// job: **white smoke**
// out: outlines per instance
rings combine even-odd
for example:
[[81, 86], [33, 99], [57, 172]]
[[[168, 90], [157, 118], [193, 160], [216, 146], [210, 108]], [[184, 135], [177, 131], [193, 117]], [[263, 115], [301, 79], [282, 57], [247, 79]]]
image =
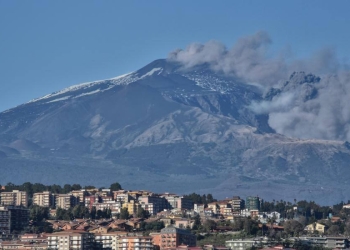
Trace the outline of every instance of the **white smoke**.
[[[210, 41], [204, 44], [191, 44], [184, 50], [178, 50], [170, 53], [168, 60], [180, 62], [186, 70], [202, 64], [208, 64], [212, 70], [232, 76], [248, 83], [260, 84], [267, 90], [271, 87], [279, 86], [281, 93], [268, 100], [257, 103], [252, 103], [251, 108], [257, 113], [269, 114], [269, 125], [279, 133], [293, 137], [335, 140], [350, 140], [350, 72], [344, 65], [340, 63], [333, 49], [325, 49], [318, 52], [308, 59], [300, 60], [292, 60], [280, 54], [276, 56], [270, 56], [268, 48], [272, 41], [266, 32], [259, 32], [254, 35], [242, 38], [230, 49], [218, 41]], [[287, 87], [282, 85], [294, 71], [304, 71], [319, 75], [320, 81], [299, 84], [307, 75], [302, 73], [294, 75]], [[313, 97], [311, 92], [315, 92]]]
[[210, 65], [212, 69], [217, 71], [237, 77], [247, 82], [255, 83], [258, 82], [266, 85], [284, 78], [287, 76], [287, 70], [285, 60], [282, 56], [273, 58], [267, 56], [268, 50], [271, 40], [266, 32], [261, 31], [253, 35], [239, 39], [238, 41], [231, 49], [227, 49], [225, 45], [217, 41], [210, 41], [205, 44], [192, 43], [184, 50], [177, 50], [171, 53], [168, 58], [169, 60], [179, 62], [183, 64], [184, 68], [189, 68], [206, 63]]

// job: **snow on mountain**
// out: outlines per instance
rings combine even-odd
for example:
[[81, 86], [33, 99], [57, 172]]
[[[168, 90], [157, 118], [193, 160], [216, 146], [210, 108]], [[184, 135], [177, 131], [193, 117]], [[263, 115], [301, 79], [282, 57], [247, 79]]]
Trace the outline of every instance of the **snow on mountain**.
[[[134, 72], [126, 74], [120, 76], [109, 79], [101, 80], [74, 85], [59, 91], [44, 96], [30, 101], [27, 103], [31, 103], [40, 101], [63, 95], [67, 93], [82, 91], [84, 92], [74, 96], [75, 95], [58, 98], [54, 100], [52, 100], [48, 101], [48, 103], [59, 101], [66, 100], [72, 97], [73, 98], [78, 98], [87, 95], [89, 95], [97, 93], [100, 91], [106, 91], [114, 87], [114, 86], [123, 85], [127, 85], [140, 79], [138, 78], [140, 77], [135, 77]], [[101, 85], [106, 85], [101, 89], [90, 91], [88, 90]], [[85, 92], [85, 91], [89, 91], [90, 92]]]

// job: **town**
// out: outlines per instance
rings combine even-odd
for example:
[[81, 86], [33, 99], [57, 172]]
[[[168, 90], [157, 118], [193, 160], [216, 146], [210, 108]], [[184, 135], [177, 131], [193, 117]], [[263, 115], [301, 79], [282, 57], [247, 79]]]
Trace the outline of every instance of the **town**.
[[21, 185], [9, 184], [0, 187], [0, 249], [95, 249], [144, 250], [155, 249], [204, 250], [283, 249], [345, 249], [349, 247], [350, 225], [350, 205], [342, 202], [332, 206], [321, 206], [311, 201], [288, 201], [264, 201], [262, 197], [254, 196], [242, 198], [238, 196], [228, 197], [222, 200], [217, 200], [210, 194], [196, 194], [180, 195], [169, 193], [155, 193], [143, 190], [124, 190], [119, 183], [112, 183], [109, 188], [83, 187], [78, 184], [60, 186], [54, 185], [32, 184], [28, 182]]

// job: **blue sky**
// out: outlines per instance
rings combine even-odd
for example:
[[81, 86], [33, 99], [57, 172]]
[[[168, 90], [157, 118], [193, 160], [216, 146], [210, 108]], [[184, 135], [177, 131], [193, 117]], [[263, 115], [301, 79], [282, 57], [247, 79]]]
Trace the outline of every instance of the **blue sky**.
[[44, 95], [78, 83], [109, 78], [135, 70], [156, 59], [166, 57], [169, 52], [177, 48], [184, 48], [192, 42], [205, 42], [212, 39], [218, 40], [230, 47], [238, 38], [263, 30], [269, 33], [273, 41], [272, 52], [290, 48], [294, 57], [306, 57], [317, 50], [326, 47], [335, 48], [340, 59], [348, 61], [350, 53], [349, 11], [350, 1], [198, 1], [108, 1], [91, 1], [87, 0], [75, 1], [34, 1], [0, 0], [0, 111], [7, 109]]

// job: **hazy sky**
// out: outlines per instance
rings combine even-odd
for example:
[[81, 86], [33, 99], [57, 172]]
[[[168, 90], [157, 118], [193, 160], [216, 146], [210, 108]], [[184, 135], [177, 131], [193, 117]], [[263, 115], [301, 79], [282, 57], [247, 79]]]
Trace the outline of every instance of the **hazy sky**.
[[331, 47], [336, 49], [338, 57], [347, 62], [350, 54], [350, 17], [349, 13], [350, 1], [246, 1], [185, 1], [90, 1], [86, 0], [78, 1], [30, 1], [0, 0], [0, 111], [7, 109], [44, 95], [78, 83], [108, 78], [136, 70], [155, 59], [167, 57], [168, 53], [178, 48], [184, 48], [193, 41], [203, 43], [213, 39], [220, 41], [229, 47], [240, 37], [262, 30], [268, 32], [273, 41], [272, 51], [287, 51], [297, 58], [306, 57], [316, 50], [325, 47]]

